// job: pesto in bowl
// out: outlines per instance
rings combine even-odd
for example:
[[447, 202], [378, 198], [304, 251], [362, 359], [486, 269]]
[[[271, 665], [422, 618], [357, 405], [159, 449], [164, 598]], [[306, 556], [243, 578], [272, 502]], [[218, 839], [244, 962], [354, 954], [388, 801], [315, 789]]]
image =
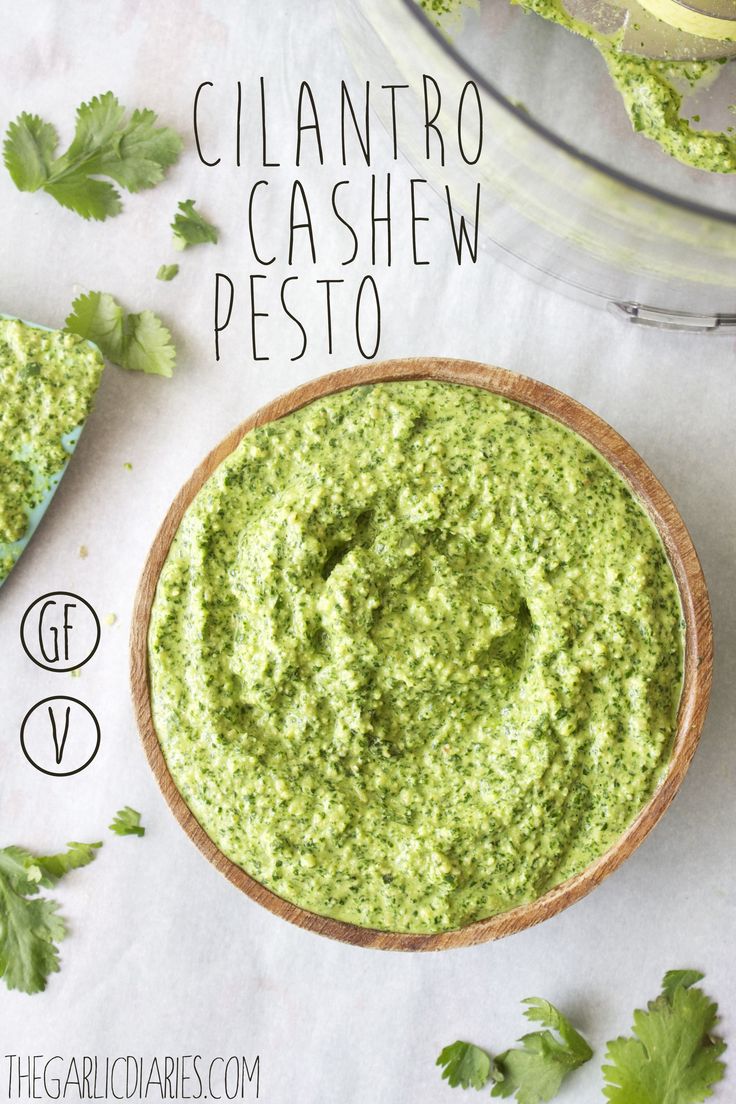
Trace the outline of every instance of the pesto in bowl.
[[551, 418], [480, 388], [420, 380], [353, 387], [251, 431], [204, 485], [184, 515], [160, 575], [150, 617], [148, 645], [151, 711], [167, 767], [187, 806], [219, 849], [272, 892], [315, 913], [386, 931], [424, 933], [456, 928], [537, 898], [605, 853], [643, 808], [666, 769], [675, 731], [682, 677], [683, 621], [676, 583], [658, 535], [640, 502], [593, 446]]

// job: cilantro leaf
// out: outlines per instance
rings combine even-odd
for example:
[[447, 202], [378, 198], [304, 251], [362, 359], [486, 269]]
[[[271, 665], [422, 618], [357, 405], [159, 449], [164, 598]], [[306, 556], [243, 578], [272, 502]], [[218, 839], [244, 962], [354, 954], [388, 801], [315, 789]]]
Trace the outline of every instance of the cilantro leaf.
[[704, 974], [700, 971], [684, 969], [668, 971], [665, 975], [662, 984], [662, 994], [671, 999], [675, 990], [679, 987], [689, 988], [704, 978]]
[[158, 316], [147, 309], [137, 314], [129, 314], [126, 319], [126, 333], [122, 366], [131, 370], [171, 377], [175, 361], [176, 352], [171, 340], [171, 335]]
[[162, 264], [157, 271], [156, 278], [162, 281], [170, 281], [175, 278], [179, 271], [179, 264], [172, 264], [168, 265]]
[[145, 835], [145, 828], [140, 824], [141, 814], [127, 805], [117, 812], [112, 822], [109, 826], [110, 830], [120, 836], [131, 835], [135, 835], [141, 837]]
[[603, 1094], [611, 1104], [698, 1104], [712, 1095], [712, 1086], [723, 1078], [726, 1068], [719, 1058], [726, 1048], [725, 1042], [711, 1036], [717, 1020], [717, 1006], [701, 989], [692, 987], [704, 976], [696, 971], [670, 971], [665, 977], [660, 997], [648, 1003], [647, 1011], [635, 1010], [632, 1037], [620, 1037], [609, 1042], [603, 1072], [606, 1082]]
[[436, 1061], [436, 1065], [443, 1067], [442, 1078], [447, 1080], [451, 1087], [460, 1086], [465, 1089], [472, 1087], [479, 1090], [484, 1087], [491, 1073], [492, 1061], [487, 1052], [471, 1043], [458, 1040], [442, 1050]]
[[66, 925], [57, 912], [58, 906], [56, 902], [42, 898], [26, 898], [15, 894], [0, 882], [0, 914], [2, 918], [2, 931], [0, 935], [0, 974], [9, 990], [15, 989], [31, 994], [44, 990], [48, 976], [59, 970], [58, 942], [66, 936]]
[[101, 841], [88, 844], [72, 841], [67, 844], [68, 850], [54, 855], [35, 857], [32, 862], [41, 872], [40, 884], [46, 887], [54, 885], [59, 879], [72, 870], [86, 866], [94, 860], [96, 850], [103, 846]]
[[9, 125], [4, 144], [4, 161], [14, 183], [19, 190], [33, 192], [43, 186], [49, 175], [50, 167], [58, 141], [58, 136], [53, 126], [43, 121], [39, 116], [26, 113], [22, 113], [17, 120]]
[[94, 291], [78, 297], [72, 304], [72, 311], [65, 321], [66, 329], [95, 343], [109, 360], [126, 369], [171, 377], [175, 363], [176, 353], [170, 333], [158, 316], [146, 310], [136, 314], [126, 314], [111, 294]]
[[109, 360], [120, 364], [123, 356], [124, 330], [124, 311], [110, 293], [94, 292], [77, 296], [72, 305], [72, 311], [65, 321], [66, 329], [94, 342]]
[[16, 893], [23, 896], [32, 895], [38, 892], [42, 876], [40, 869], [36, 866], [34, 857], [28, 850], [15, 846], [10, 846], [0, 850], [0, 883], [4, 882]]
[[216, 227], [204, 219], [194, 208], [195, 200], [189, 199], [178, 203], [178, 210], [171, 225], [174, 239], [174, 247], [178, 250], [182, 250], [192, 245], [210, 242], [217, 243], [218, 239], [218, 231]]
[[581, 1034], [575, 1030], [569, 1020], [551, 1003], [541, 998], [526, 998], [523, 1003], [529, 1006], [524, 1014], [530, 1021], [542, 1023], [546, 1027], [556, 1030], [560, 1035], [571, 1055], [582, 1064], [588, 1061], [592, 1056], [593, 1052], [587, 1042]]
[[132, 193], [151, 187], [163, 179], [166, 169], [178, 160], [183, 144], [179, 135], [168, 127], [157, 127], [157, 115], [149, 109], [135, 110], [126, 120], [126, 110], [110, 91], [78, 106], [75, 134], [67, 153], [55, 158], [58, 136], [53, 126], [35, 115], [24, 113], [8, 126], [3, 149], [5, 164], [18, 190], [34, 192], [42, 188], [62, 205], [73, 210], [86, 219], [103, 220], [120, 212], [122, 206], [119, 193], [110, 180]]
[[72, 842], [67, 852], [49, 856], [35, 856], [23, 848], [12, 846], [0, 850], [0, 975], [8, 988], [30, 993], [39, 992], [45, 988], [48, 976], [59, 969], [58, 942], [66, 935], [66, 925], [58, 913], [58, 906], [55, 901], [37, 896], [40, 887], [52, 885], [67, 872], [91, 862], [100, 843], [84, 844]]
[[86, 220], [103, 221], [120, 213], [122, 206], [118, 192], [107, 182], [87, 177], [80, 179], [74, 176], [58, 180], [48, 180], [42, 188], [63, 207], [73, 210]]
[[593, 1053], [587, 1042], [555, 1006], [543, 999], [532, 997], [523, 1002], [529, 1006], [525, 1014], [531, 1021], [540, 1023], [549, 1029], [526, 1034], [519, 1041], [523, 1044], [522, 1048], [512, 1048], [496, 1058], [496, 1083], [490, 1096], [507, 1098], [516, 1094], [517, 1104], [540, 1104], [551, 1100], [558, 1092], [565, 1077], [591, 1058]]

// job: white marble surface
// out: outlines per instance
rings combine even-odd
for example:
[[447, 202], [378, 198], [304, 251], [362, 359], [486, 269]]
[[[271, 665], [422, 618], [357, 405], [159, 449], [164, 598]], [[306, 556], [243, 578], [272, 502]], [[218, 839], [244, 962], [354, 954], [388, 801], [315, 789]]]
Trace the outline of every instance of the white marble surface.
[[[36, 111], [57, 123], [66, 140], [77, 103], [109, 87], [128, 105], [151, 105], [188, 137], [185, 156], [161, 188], [125, 200], [125, 214], [104, 225], [86, 224], [42, 194], [20, 194], [0, 170], [0, 309], [53, 325], [62, 323], [76, 285], [113, 291], [133, 308], [153, 307], [170, 319], [182, 349], [175, 379], [144, 378], [108, 366], [93, 416], [42, 529], [0, 595], [3, 754], [0, 775], [0, 840], [47, 851], [70, 839], [106, 839], [96, 863], [57, 889], [72, 931], [62, 948], [63, 968], [43, 994], [32, 998], [0, 988], [2, 1054], [261, 1055], [261, 1100], [276, 1103], [442, 1101], [454, 1099], [433, 1066], [440, 1047], [460, 1036], [500, 1049], [521, 1033], [520, 998], [539, 993], [564, 1007], [597, 1045], [599, 1055], [562, 1092], [563, 1104], [587, 1104], [601, 1098], [599, 1069], [604, 1040], [629, 1028], [632, 1009], [654, 994], [666, 968], [701, 967], [723, 1011], [723, 1030], [736, 1048], [736, 972], [733, 953], [736, 753], [735, 616], [733, 433], [736, 405], [734, 341], [642, 331], [538, 288], [484, 256], [475, 269], [452, 266], [445, 236], [436, 232], [428, 269], [406, 264], [406, 226], [397, 231], [395, 265], [376, 271], [386, 306], [382, 355], [447, 354], [504, 365], [560, 386], [610, 421], [643, 454], [678, 502], [702, 557], [714, 606], [718, 662], [711, 708], [700, 749], [676, 804], [637, 854], [590, 897], [543, 926], [496, 944], [425, 957], [356, 950], [292, 928], [249, 901], [217, 874], [191, 845], [160, 798], [138, 741], [127, 686], [127, 635], [134, 588], [149, 544], [166, 507], [195, 464], [233, 424], [277, 393], [317, 374], [361, 360], [341, 313], [336, 352], [327, 358], [316, 308], [307, 357], [290, 364], [294, 334], [274, 317], [264, 327], [272, 360], [254, 365], [248, 354], [246, 200], [257, 166], [232, 167], [233, 82], [241, 78], [251, 106], [263, 73], [284, 119], [302, 78], [333, 106], [340, 77], [351, 78], [327, 2], [144, 1], [32, 0], [4, 7], [0, 54], [0, 118], [4, 124], [22, 110]], [[19, 648], [18, 625], [24, 609], [44, 591], [64, 588], [82, 593], [100, 613], [119, 616], [78, 681], [37, 670]], [[69, 780], [46, 778], [33, 770], [19, 753], [18, 726], [29, 705], [52, 693], [75, 693], [95, 708], [103, 729], [101, 752], [89, 770]], [[180, 277], [168, 286], [153, 279], [159, 264], [172, 258], [167, 228], [176, 200], [193, 195], [222, 228], [222, 242], [184, 256]], [[200, 79], [215, 80], [223, 164], [209, 171], [197, 163], [190, 134], [191, 96]], [[211, 339], [212, 278], [218, 268], [237, 279], [240, 297], [219, 365], [214, 362]], [[113, 811], [127, 802], [143, 811], [146, 839], [116, 839], [105, 830]], [[285, 168], [269, 189], [270, 226], [282, 248], [292, 170]], [[406, 164], [390, 165], [386, 137], [376, 132], [376, 171], [391, 168], [398, 186], [412, 175]], [[332, 144], [331, 164], [301, 174], [316, 190], [342, 175]], [[318, 276], [340, 275], [328, 242]], [[273, 134], [287, 161], [292, 131], [278, 128]], [[274, 265], [274, 311], [286, 263]], [[715, 1099], [730, 1099], [736, 1080], [733, 1071]], [[0, 1098], [7, 1090], [5, 1065], [0, 1072]], [[312, 281], [310, 265], [293, 269]]]

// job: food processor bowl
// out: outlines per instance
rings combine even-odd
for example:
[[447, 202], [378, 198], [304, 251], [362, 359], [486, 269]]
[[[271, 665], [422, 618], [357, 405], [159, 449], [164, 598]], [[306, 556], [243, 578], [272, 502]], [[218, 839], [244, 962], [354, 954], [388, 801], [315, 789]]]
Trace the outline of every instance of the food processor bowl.
[[[374, 85], [403, 85], [398, 132], [401, 151], [444, 200], [449, 187], [453, 209], [474, 224], [478, 183], [482, 192], [478, 214], [479, 242], [539, 282], [610, 310], [632, 322], [694, 332], [736, 332], [736, 176], [705, 172], [679, 163], [650, 140], [634, 132], [602, 58], [590, 42], [505, 0], [481, 0], [440, 31], [414, 0], [343, 0], [335, 5], [338, 25], [359, 78]], [[736, 101], [736, 65], [715, 66], [717, 79], [699, 83], [686, 103], [692, 119], [725, 132], [736, 119], [729, 109]], [[458, 149], [458, 105], [469, 81], [478, 89], [482, 111], [483, 145], [477, 162], [469, 165]], [[437, 83], [442, 99], [435, 123], [446, 136], [444, 166], [434, 149], [428, 158], [425, 140], [425, 74]], [[465, 152], [478, 149], [480, 117], [477, 109], [463, 111], [461, 128]], [[371, 100], [386, 125], [390, 125], [390, 99], [376, 96]]]

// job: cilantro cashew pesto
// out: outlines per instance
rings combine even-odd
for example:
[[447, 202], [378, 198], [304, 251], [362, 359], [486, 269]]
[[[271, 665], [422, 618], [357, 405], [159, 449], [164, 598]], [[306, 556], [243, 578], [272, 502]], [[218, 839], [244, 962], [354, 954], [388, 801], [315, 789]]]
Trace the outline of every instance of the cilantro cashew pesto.
[[355, 387], [251, 432], [205, 484], [185, 514], [160, 575], [148, 634], [153, 719], [170, 772], [196, 818], [224, 853], [276, 893], [317, 913], [383, 929], [422, 932], [451, 928], [534, 898], [599, 855], [621, 834], [651, 794], [669, 757], [681, 684], [682, 619], [673, 575], [649, 518], [616, 473], [587, 443], [545, 416], [479, 389], [425, 381]]
[[40, 329], [17, 320], [0, 318], [0, 582], [8, 574], [20, 552], [19, 542], [26, 534], [32, 511], [38, 507], [59, 480], [79, 431], [87, 415], [103, 369], [102, 357], [96, 347], [74, 334]]

